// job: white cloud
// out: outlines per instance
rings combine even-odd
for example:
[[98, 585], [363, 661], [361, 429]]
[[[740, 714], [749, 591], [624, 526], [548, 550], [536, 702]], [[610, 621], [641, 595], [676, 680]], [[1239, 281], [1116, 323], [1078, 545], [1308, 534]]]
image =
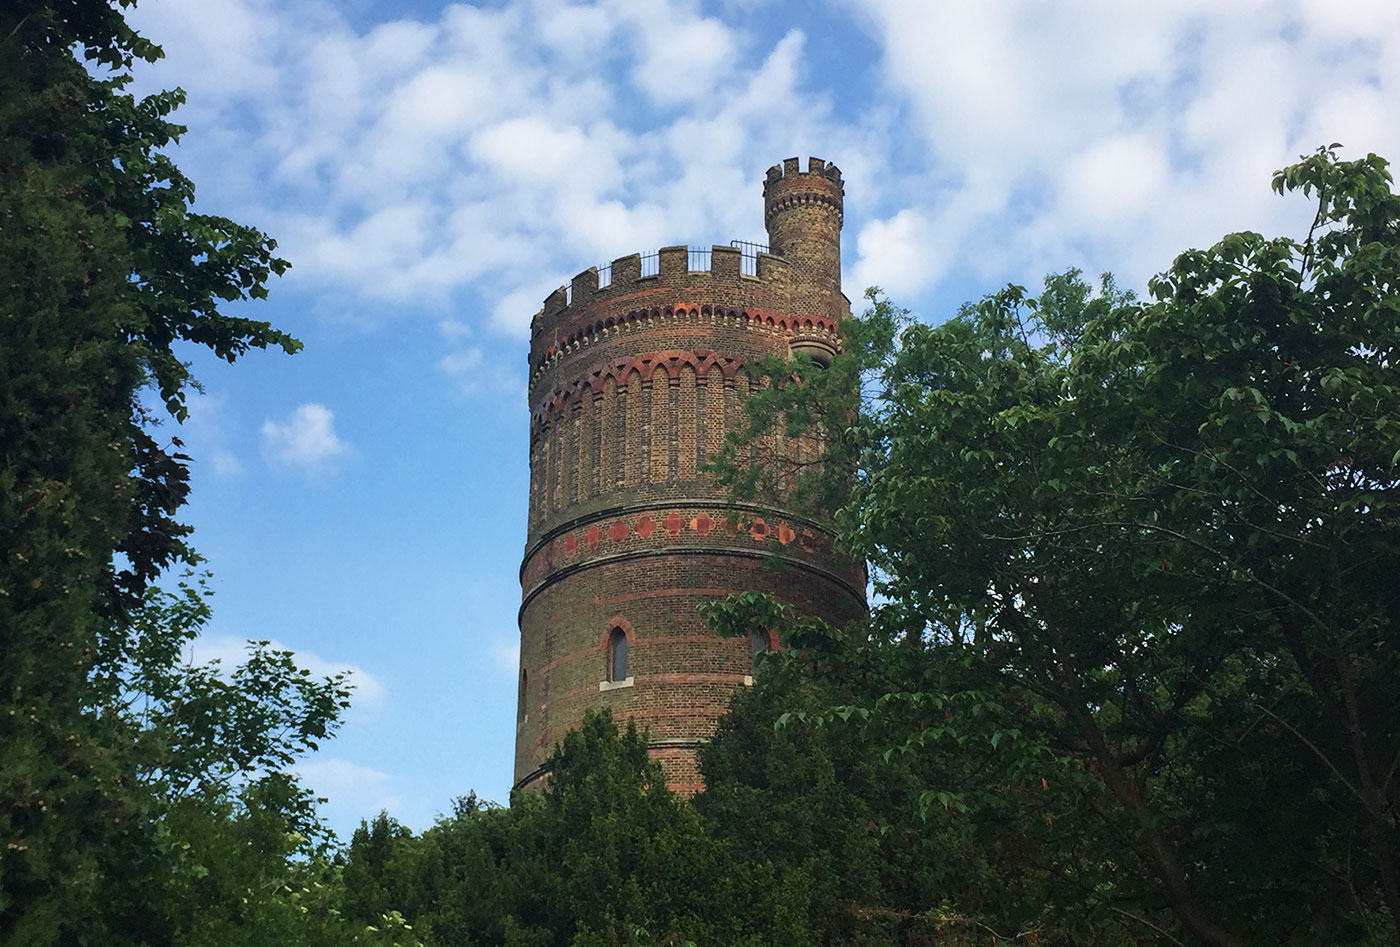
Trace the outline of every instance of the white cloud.
[[939, 260], [988, 280], [1035, 279], [1041, 268], [1111, 267], [1132, 282], [1168, 265], [1174, 252], [1241, 228], [1295, 232], [1307, 209], [1271, 195], [1270, 172], [1327, 141], [1343, 141], [1355, 151], [1396, 152], [1400, 129], [1384, 116], [1400, 107], [1400, 18], [1394, 4], [1329, 2], [1216, 4], [1198, 0], [1128, 4], [1078, 0], [1048, 6], [1024, 0], [993, 4], [928, 3], [923, 0], [847, 0], [882, 46], [882, 70], [889, 89], [908, 106], [909, 133], [922, 143], [923, 180], [935, 184], [909, 194], [860, 232], [854, 273], [861, 277], [891, 271], [904, 274]]
[[193, 459], [197, 470], [206, 463], [211, 471], [219, 477], [234, 478], [243, 472], [242, 463], [228, 444], [229, 437], [226, 400], [222, 397], [205, 392], [190, 392], [186, 399], [188, 416], [179, 428], [179, 436], [187, 442], [187, 451]]
[[489, 642], [489, 650], [493, 664], [497, 670], [513, 677], [519, 672], [519, 639], [517, 635], [497, 635]]
[[554, 54], [566, 59], [576, 66], [582, 66], [602, 52], [615, 27], [614, 17], [605, 9], [584, 4], [558, 3], [542, 3], [536, 10], [536, 24], [540, 37]]
[[331, 463], [348, 452], [348, 446], [334, 431], [334, 413], [322, 404], [309, 402], [298, 407], [282, 421], [266, 420], [262, 426], [263, 452], [268, 461], [277, 467], [298, 468], [309, 477], [319, 476], [327, 472]]
[[935, 259], [936, 232], [928, 218], [920, 210], [905, 208], [887, 220], [871, 220], [861, 229], [856, 242], [859, 261], [854, 270], [854, 283], [860, 286], [878, 286], [895, 298], [906, 297], [922, 290], [941, 276], [948, 261]]
[[210, 450], [208, 454], [211, 469], [220, 476], [231, 477], [241, 474], [243, 468], [241, 463], [233, 452], [225, 448], [215, 447]]
[[1170, 171], [1166, 157], [1147, 136], [1138, 133], [1099, 139], [1069, 159], [1061, 175], [1061, 202], [1057, 210], [1058, 215], [1090, 230], [1129, 223], [1136, 224], [1160, 211], [1161, 200]]
[[473, 155], [497, 173], [532, 183], [558, 186], [568, 179], [560, 177], [588, 154], [587, 140], [578, 128], [557, 128], [537, 116], [510, 119], [482, 130], [468, 146]]
[[476, 334], [470, 325], [458, 319], [452, 318], [439, 319], [439, 329], [444, 338], [455, 341], [471, 338]]
[[158, 16], [162, 35], [171, 39], [159, 40], [165, 51], [164, 69], [182, 74], [181, 84], [198, 99], [213, 96], [232, 98], [265, 92], [277, 86], [277, 67], [272, 58], [279, 20], [263, 2], [209, 3], [204, 0], [159, 0]]
[[[343, 662], [328, 660], [311, 651], [292, 648], [275, 639], [268, 642], [273, 650], [293, 650], [298, 665], [307, 669], [318, 679], [346, 672], [353, 687], [352, 708], [359, 707], [368, 708], [382, 705], [386, 696], [386, 688], [378, 679], [362, 668]], [[186, 650], [185, 661], [195, 665], [202, 665], [217, 660], [223, 672], [229, 672], [247, 658], [248, 640], [237, 636], [212, 632], [199, 634]]]
[[[811, 17], [799, 4], [748, 0], [517, 0], [491, 9], [453, 3], [432, 19], [395, 21], [359, 32], [321, 0], [152, 0], [133, 16], [171, 52], [160, 82], [186, 85], [204, 120], [183, 147], [206, 194], [212, 181], [243, 216], [275, 233], [296, 265], [287, 278], [328, 307], [373, 320], [388, 308], [448, 311], [481, 333], [447, 356], [518, 342], [547, 292], [587, 265], [670, 243], [762, 239], [757, 186], [765, 166], [791, 154], [819, 154], [840, 163], [847, 181], [848, 296], [872, 281], [916, 298], [954, 277], [991, 289], [1004, 280], [1034, 281], [1045, 268], [1113, 268], [1130, 284], [1167, 265], [1172, 253], [1234, 229], [1292, 229], [1307, 213], [1269, 193], [1269, 172], [1323, 142], [1342, 141], [1354, 152], [1400, 153], [1400, 4], [1354, 0], [1190, 0], [958, 3], [923, 0], [834, 0]], [[865, 89], [816, 22], [847, 15], [874, 40], [876, 86]], [[784, 17], [813, 31], [773, 29]]]
[[438, 365], [440, 371], [454, 378], [463, 378], [476, 370], [482, 365], [483, 359], [480, 349], [475, 347], [451, 352], [440, 359]]
[[461, 348], [455, 348], [438, 359], [437, 368], [450, 381], [457, 394], [473, 396], [487, 394], [498, 405], [525, 405], [526, 389], [523, 373], [516, 373], [486, 358], [480, 348], [475, 345]]
[[733, 32], [719, 20], [695, 16], [679, 4], [646, 0], [624, 3], [640, 28], [637, 35], [640, 57], [633, 73], [633, 81], [658, 103], [675, 104], [698, 100], [709, 95], [732, 68], [736, 58], [738, 44]]
[[403, 808], [403, 798], [395, 788], [393, 778], [386, 772], [340, 758], [319, 756], [295, 764], [294, 770], [315, 794], [326, 799], [328, 822], [353, 825], [355, 819], [373, 818], [380, 811], [398, 812]]

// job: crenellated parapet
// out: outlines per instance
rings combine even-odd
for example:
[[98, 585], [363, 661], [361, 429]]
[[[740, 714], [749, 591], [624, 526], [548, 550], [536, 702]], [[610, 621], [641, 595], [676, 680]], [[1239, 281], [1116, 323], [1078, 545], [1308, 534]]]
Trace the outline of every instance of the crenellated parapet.
[[652, 271], [643, 276], [643, 254], [635, 253], [618, 258], [606, 267], [607, 279], [603, 279], [597, 267], [591, 267], [577, 274], [567, 286], [561, 286], [549, 295], [531, 323], [532, 340], [574, 320], [569, 316], [588, 309], [592, 302], [654, 291], [657, 287], [681, 283], [717, 281], [783, 284], [787, 276], [782, 258], [774, 253], [758, 252], [753, 273], [742, 273], [743, 251], [737, 247], [716, 245], [702, 252], [706, 265], [691, 269], [693, 251], [688, 246], [667, 246], [646, 257], [655, 259]]
[[705, 251], [695, 252], [684, 246], [664, 247], [648, 260], [655, 263], [654, 271], [643, 275], [643, 255], [637, 254], [621, 257], [605, 268], [608, 279], [604, 283], [596, 266], [576, 275], [568, 286], [561, 286], [547, 297], [541, 310], [532, 318], [530, 362], [532, 380], [555, 355], [590, 343], [614, 327], [648, 317], [678, 302], [728, 309], [793, 313], [791, 267], [780, 255], [758, 252], [751, 274], [743, 272], [743, 253], [739, 248], [716, 245]]

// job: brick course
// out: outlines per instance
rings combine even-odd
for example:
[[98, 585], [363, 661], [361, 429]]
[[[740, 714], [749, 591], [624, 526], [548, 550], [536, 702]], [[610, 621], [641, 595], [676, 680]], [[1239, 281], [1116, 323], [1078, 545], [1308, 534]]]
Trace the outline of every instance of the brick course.
[[[748, 641], [723, 640], [706, 629], [697, 606], [732, 592], [760, 589], [806, 613], [842, 622], [864, 610], [864, 570], [837, 554], [821, 524], [780, 513], [726, 508], [724, 493], [700, 469], [742, 419], [742, 402], [756, 382], [744, 365], [760, 357], [839, 347], [835, 330], [850, 308], [840, 289], [841, 176], [836, 167], [812, 158], [806, 173], [793, 158], [768, 172], [763, 199], [771, 253], [758, 255], [755, 276], [741, 274], [740, 250], [715, 246], [707, 270], [690, 270], [686, 247], [662, 248], [655, 275], [643, 277], [639, 254], [614, 260], [606, 286], [592, 268], [549, 296], [531, 324], [529, 535], [521, 573], [521, 689], [515, 765], [516, 786], [535, 785], [553, 745], [593, 707], [610, 705], [618, 722], [634, 719], [647, 728], [651, 747], [673, 788], [688, 793], [702, 788], [694, 754], [750, 671]], [[627, 681], [608, 683], [609, 636], [615, 626], [628, 637]], [[793, 455], [820, 450], [816, 437], [773, 445]]]

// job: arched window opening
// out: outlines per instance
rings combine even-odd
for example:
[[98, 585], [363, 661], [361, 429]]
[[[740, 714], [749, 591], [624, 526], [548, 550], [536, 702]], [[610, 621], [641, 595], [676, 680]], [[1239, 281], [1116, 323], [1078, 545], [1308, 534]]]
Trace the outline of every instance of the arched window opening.
[[520, 676], [518, 698], [518, 707], [517, 712], [518, 718], [522, 721], [527, 718], [527, 701], [528, 675], [526, 670], [522, 668]]
[[760, 629], [752, 632], [749, 638], [750, 660], [750, 675], [756, 667], [759, 655], [772, 650], [771, 638], [768, 632]]
[[626, 635], [622, 628], [614, 627], [610, 634], [608, 652], [608, 681], [616, 683], [625, 682], [627, 678], [628, 643]]

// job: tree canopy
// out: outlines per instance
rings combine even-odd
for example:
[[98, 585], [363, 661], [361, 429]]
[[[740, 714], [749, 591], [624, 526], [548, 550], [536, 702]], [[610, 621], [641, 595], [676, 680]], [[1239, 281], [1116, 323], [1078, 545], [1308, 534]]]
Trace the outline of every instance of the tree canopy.
[[580, 730], [570, 732], [550, 757], [547, 789], [515, 795], [509, 810], [482, 804], [473, 796], [458, 800], [452, 815], [416, 838], [383, 814], [354, 833], [345, 870], [347, 914], [369, 924], [399, 912], [426, 945], [493, 944], [575, 947], [699, 943], [758, 944], [744, 929], [746, 913], [735, 910], [732, 874], [725, 870], [724, 845], [713, 839], [695, 811], [668, 791], [658, 763], [648, 757], [646, 741], [633, 725], [621, 732], [607, 711], [587, 716]]
[[[1385, 161], [1373, 155], [1347, 162], [1326, 148], [1275, 174], [1274, 190], [1308, 196], [1318, 207], [1311, 231], [1301, 239], [1242, 233], [1180, 255], [1140, 302], [1105, 279], [1096, 291], [1074, 271], [1049, 279], [1038, 297], [1011, 286], [936, 326], [913, 322], [876, 292], [870, 313], [849, 328], [850, 348], [826, 374], [799, 363], [771, 366], [772, 385], [750, 401], [755, 428], [815, 416], [830, 434], [823, 482], [851, 485], [837, 518], [845, 548], [873, 564], [876, 601], [869, 626], [850, 631], [801, 622], [786, 635], [824, 678], [877, 682], [879, 697], [815, 716], [855, 722], [894, 753], [984, 755], [986, 765], [956, 782], [929, 786], [925, 802], [935, 822], [968, 818], [987, 826], [1025, 784], [1067, 790], [1049, 845], [1059, 878], [1078, 879], [1085, 915], [1124, 918], [1143, 936], [1221, 944], [1256, 942], [1388, 943], [1397, 938], [1397, 764], [1400, 760], [1397, 612], [1400, 385], [1400, 208]], [[731, 634], [776, 619], [770, 604], [737, 598], [714, 615]], [[751, 489], [781, 471], [781, 457], [752, 468]]]
[[159, 59], [160, 50], [126, 25], [120, 0], [18, 1], [0, 9], [0, 401], [0, 901], [0, 941], [17, 944], [230, 943], [229, 929], [256, 943], [275, 942], [301, 914], [298, 875], [314, 875], [315, 802], [287, 773], [288, 762], [334, 731], [347, 694], [343, 677], [317, 681], [264, 642], [236, 669], [187, 667], [182, 652], [208, 617], [207, 603], [195, 586], [169, 594], [153, 584], [165, 569], [197, 561], [178, 513], [189, 493], [187, 459], [176, 436], [160, 437], [159, 415], [184, 418], [189, 346], [202, 347], [231, 362], [252, 348], [299, 349], [293, 337], [230, 307], [265, 295], [268, 280], [288, 267], [271, 239], [253, 228], [193, 210], [194, 187], [164, 152], [185, 130], [169, 118], [184, 96], [177, 90], [138, 99], [126, 92], [134, 62]]

